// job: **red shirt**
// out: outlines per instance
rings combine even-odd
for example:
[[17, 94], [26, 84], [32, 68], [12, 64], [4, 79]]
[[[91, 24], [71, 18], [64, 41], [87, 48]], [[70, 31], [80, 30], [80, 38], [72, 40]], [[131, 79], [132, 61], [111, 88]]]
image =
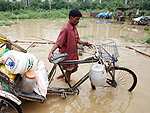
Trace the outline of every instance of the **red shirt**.
[[[80, 38], [79, 37], [77, 29], [74, 25], [74, 27], [68, 22], [62, 29], [57, 39], [56, 43], [60, 48], [61, 46], [60, 53], [68, 53], [68, 57], [64, 60], [76, 60], [80, 59], [78, 58], [77, 43]], [[65, 65], [62, 67], [68, 68], [70, 68], [76, 65], [74, 64], [72, 65]]]

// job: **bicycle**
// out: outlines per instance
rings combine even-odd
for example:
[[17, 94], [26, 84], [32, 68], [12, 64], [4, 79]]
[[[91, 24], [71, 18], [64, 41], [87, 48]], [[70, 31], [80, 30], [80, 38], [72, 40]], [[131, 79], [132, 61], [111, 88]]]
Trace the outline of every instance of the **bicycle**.
[[[124, 79], [123, 80], [124, 83], [122, 84], [125, 86], [126, 90], [131, 91], [134, 89], [137, 83], [137, 78], [134, 72], [131, 70], [127, 68], [121, 67], [116, 67], [115, 64], [118, 60], [119, 54], [117, 48], [116, 42], [113, 41], [113, 42], [108, 43], [97, 46], [94, 44], [93, 44], [96, 50], [95, 56], [87, 58], [88, 59], [82, 60], [77, 60], [63, 61], [67, 56], [67, 54], [54, 54], [54, 60], [52, 57], [51, 62], [55, 63], [48, 77], [50, 84], [55, 74], [56, 66], [57, 65], [58, 65], [67, 82], [69, 86], [69, 88], [49, 88], [48, 93], [53, 94], [54, 94], [58, 93], [62, 95], [62, 98], [66, 98], [66, 94], [79, 94], [79, 90], [78, 88], [83, 82], [89, 78], [89, 72], [84, 76], [76, 83], [72, 86], [69, 82], [61, 66], [64, 65], [76, 64], [91, 63], [97, 62], [100, 64], [106, 65], [105, 66], [106, 71], [108, 75], [108, 77], [106, 83], [113, 87], [117, 88], [117, 82], [119, 82], [119, 79], [121, 80], [123, 78], [118, 78], [120, 74], [124, 74], [125, 75], [120, 76], [125, 78], [128, 75], [129, 77], [127, 78], [126, 79], [128, 81], [132, 83], [130, 83], [124, 84], [125, 83], [125, 79]], [[91, 82], [91, 85], [92, 89], [96, 89], [96, 88]], [[130, 78], [131, 76], [131, 81], [129, 81]], [[129, 87], [126, 87], [127, 86]]]
[[[117, 51], [117, 46], [115, 42], [112, 42], [104, 44], [100, 45], [97, 45], [93, 44], [96, 50], [94, 56], [87, 58], [83, 60], [76, 60], [62, 61], [69, 55], [65, 53], [63, 54], [54, 54], [54, 58], [51, 58], [51, 62], [55, 64], [54, 65], [48, 75], [49, 86], [50, 85], [53, 79], [56, 72], [56, 67], [58, 66], [65, 78], [69, 87], [69, 88], [49, 87], [48, 86], [47, 94], [54, 94], [61, 95], [61, 96], [64, 100], [67, 96], [68, 95], [78, 95], [79, 93], [79, 88], [77, 88], [89, 78], [89, 72], [86, 74], [79, 80], [73, 85], [71, 85], [66, 76], [62, 68], [62, 65], [78, 64], [91, 63], [96, 63], [104, 65], [108, 76], [107, 79], [106, 83], [110, 86], [114, 87], [115, 88], [120, 85], [125, 86], [124, 88], [122, 87], [120, 87], [124, 90], [132, 91], [135, 87], [137, 83], [137, 78], [135, 74], [132, 70], [122, 67], [116, 67], [115, 64], [118, 60], [117, 59], [119, 56], [118, 49]], [[31, 94], [22, 92], [19, 91], [19, 84], [21, 80], [21, 76], [19, 75], [15, 78], [15, 82], [13, 84], [10, 80], [8, 76], [4, 73], [0, 71], [0, 82], [6, 84], [7, 84], [8, 88], [9, 88], [9, 92], [4, 91], [2, 92], [6, 95], [8, 92], [10, 96], [9, 97], [5, 97], [0, 94], [0, 98], [3, 100], [7, 101], [7, 102], [16, 112], [20, 113], [22, 112], [20, 107], [18, 106], [21, 104], [20, 99], [24, 99], [26, 100], [39, 102], [43, 103], [46, 99], [46, 98], [42, 96], [35, 93]], [[95, 87], [91, 82], [91, 85], [92, 89], [96, 89], [96, 85]], [[3, 104], [1, 100], [2, 105], [5, 106], [6, 109], [8, 107], [4, 104]], [[126, 81], [128, 83], [124, 84]], [[122, 83], [123, 81], [123, 84], [120, 83]], [[13, 96], [13, 100], [12, 98]]]

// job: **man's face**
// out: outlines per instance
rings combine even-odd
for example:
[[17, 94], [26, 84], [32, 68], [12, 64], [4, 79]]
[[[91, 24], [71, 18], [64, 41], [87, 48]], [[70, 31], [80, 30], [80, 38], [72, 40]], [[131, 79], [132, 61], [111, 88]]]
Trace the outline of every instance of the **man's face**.
[[72, 17], [71, 15], [70, 19], [73, 26], [76, 26], [79, 22], [80, 17]]

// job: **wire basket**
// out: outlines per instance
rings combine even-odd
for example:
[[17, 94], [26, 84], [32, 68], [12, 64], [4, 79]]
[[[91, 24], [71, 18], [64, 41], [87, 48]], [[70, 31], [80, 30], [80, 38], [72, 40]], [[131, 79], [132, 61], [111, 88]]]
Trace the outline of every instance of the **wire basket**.
[[116, 62], [118, 57], [119, 57], [119, 55], [116, 42], [114, 41], [112, 42], [110, 42], [105, 44], [99, 45], [99, 51], [101, 58], [105, 61], [112, 61], [114, 57], [115, 62]]

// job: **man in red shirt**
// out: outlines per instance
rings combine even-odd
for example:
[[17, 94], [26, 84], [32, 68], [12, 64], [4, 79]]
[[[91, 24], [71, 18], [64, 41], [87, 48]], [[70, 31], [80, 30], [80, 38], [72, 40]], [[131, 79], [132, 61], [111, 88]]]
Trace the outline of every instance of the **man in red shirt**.
[[[82, 15], [80, 11], [74, 9], [70, 11], [69, 16], [69, 20], [67, 24], [63, 27], [58, 37], [56, 42], [52, 48], [50, 52], [48, 58], [49, 60], [49, 62], [51, 57], [55, 57], [53, 56], [53, 52], [59, 47], [60, 49], [60, 53], [67, 53], [68, 55], [68, 57], [64, 60], [78, 60], [79, 58], [78, 59], [77, 43], [81, 44], [85, 44], [87, 43], [88, 47], [90, 45], [88, 42], [85, 42], [80, 40], [76, 26], [79, 22], [80, 17], [82, 17]], [[71, 65], [64, 65], [62, 66], [64, 70], [66, 70], [65, 74], [70, 82], [70, 77], [73, 72], [77, 71], [78, 64], [77, 66], [77, 64], [73, 64]], [[59, 76], [58, 75], [57, 79], [65, 77], [64, 76], [63, 74]], [[66, 83], [66, 80], [65, 81]]]

